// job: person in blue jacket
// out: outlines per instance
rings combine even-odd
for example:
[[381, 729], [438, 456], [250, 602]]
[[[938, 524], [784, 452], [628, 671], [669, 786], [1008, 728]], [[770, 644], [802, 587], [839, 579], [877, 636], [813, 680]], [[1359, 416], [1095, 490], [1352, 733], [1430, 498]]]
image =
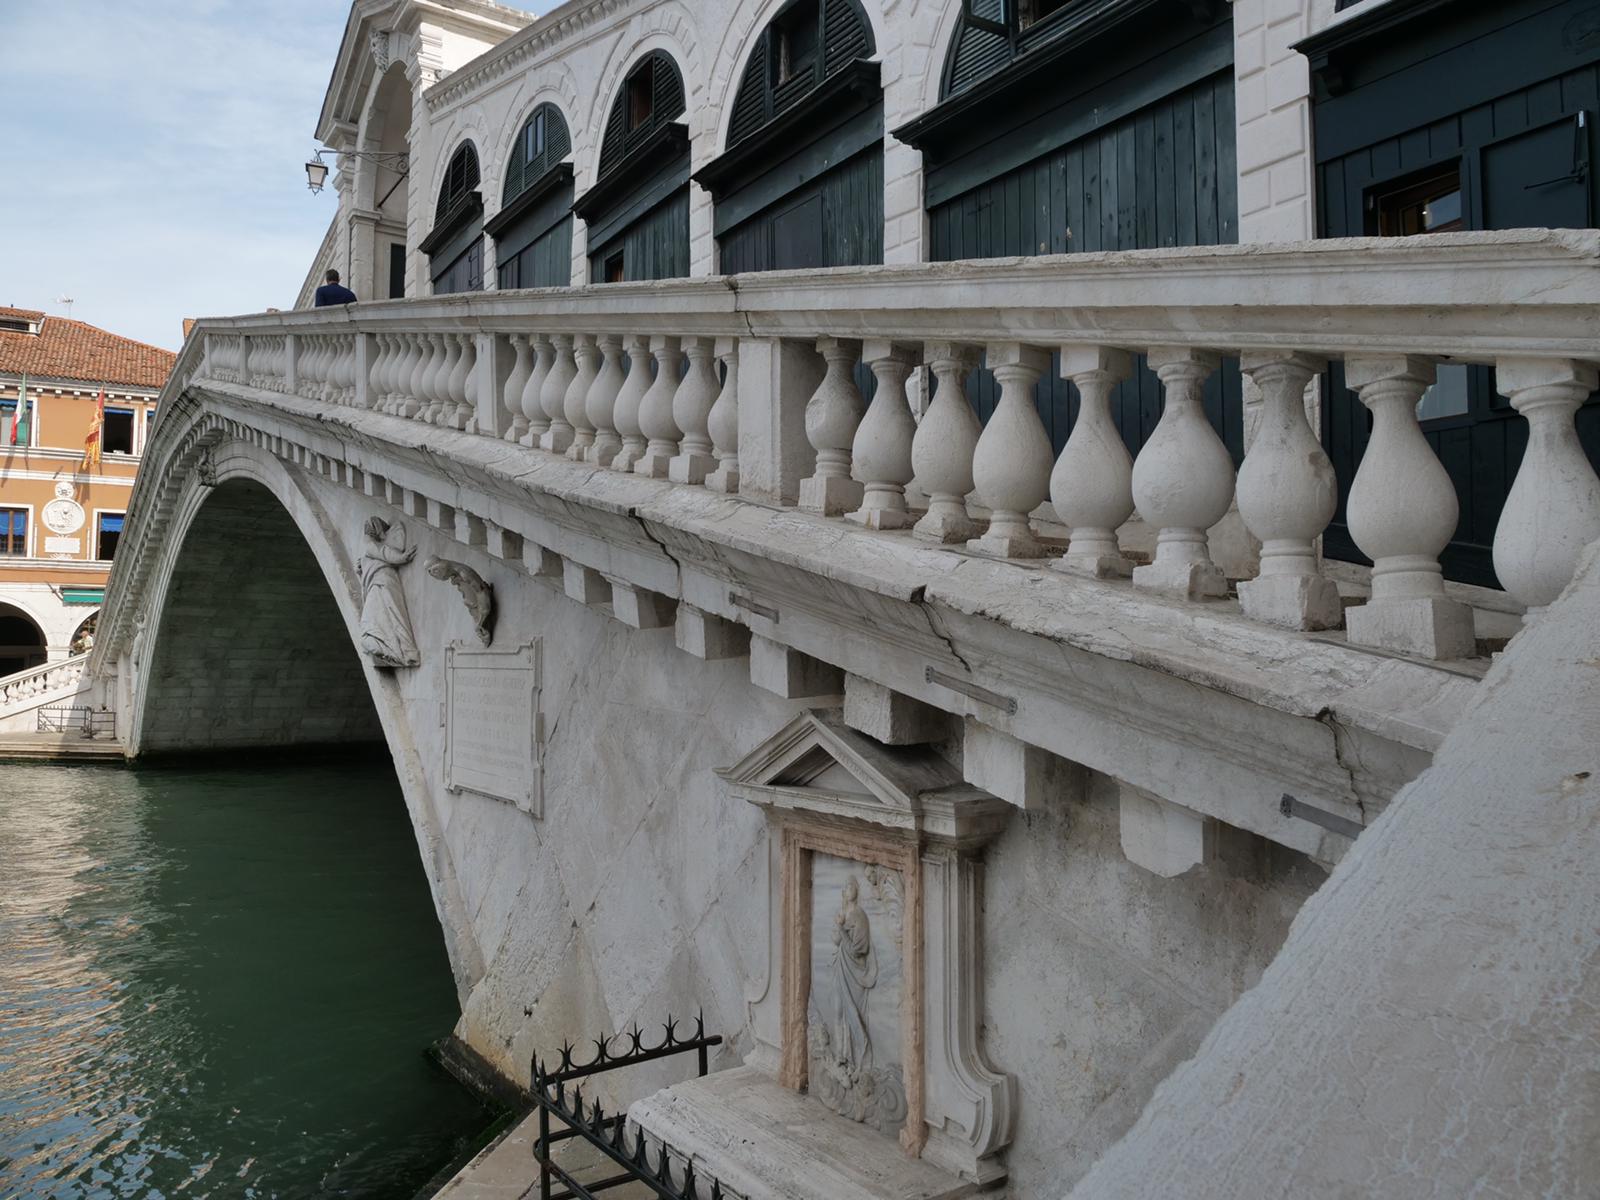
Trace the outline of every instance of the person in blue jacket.
[[316, 290], [314, 306], [319, 307], [354, 303], [358, 299], [354, 292], [340, 285], [340, 275], [337, 270], [331, 269], [326, 272], [326, 282]]

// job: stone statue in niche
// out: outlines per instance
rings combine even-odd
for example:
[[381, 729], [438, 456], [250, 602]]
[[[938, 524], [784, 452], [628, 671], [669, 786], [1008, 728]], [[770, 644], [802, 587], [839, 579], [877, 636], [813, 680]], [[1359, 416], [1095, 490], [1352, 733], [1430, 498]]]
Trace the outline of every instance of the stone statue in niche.
[[397, 568], [414, 560], [416, 549], [409, 545], [405, 527], [399, 522], [388, 522], [372, 516], [363, 525], [364, 547], [359, 569], [363, 595], [360, 628], [360, 645], [379, 668], [415, 667], [420, 661]]
[[830, 1024], [830, 1040], [842, 1066], [855, 1076], [872, 1066], [872, 1042], [866, 1023], [867, 1004], [870, 991], [876, 985], [878, 966], [871, 941], [869, 920], [859, 902], [859, 889], [856, 879], [846, 881], [839, 910], [834, 919], [834, 972], [837, 989], [834, 994], [834, 1011]]
[[[838, 905], [825, 930], [814, 927], [813, 979], [808, 1016], [808, 1085], [811, 1092], [835, 1112], [892, 1134], [905, 1122], [907, 1107], [898, 1047], [900, 962], [897, 923], [888, 919], [894, 910], [884, 901], [893, 886], [874, 867], [870, 902], [880, 919], [877, 923], [863, 902], [861, 885], [853, 870], [846, 874], [838, 891]], [[827, 868], [846, 865], [819, 855]]]
[[423, 568], [433, 578], [453, 584], [460, 594], [474, 623], [476, 635], [485, 647], [492, 645], [495, 614], [493, 587], [471, 567], [457, 561], [430, 557]]

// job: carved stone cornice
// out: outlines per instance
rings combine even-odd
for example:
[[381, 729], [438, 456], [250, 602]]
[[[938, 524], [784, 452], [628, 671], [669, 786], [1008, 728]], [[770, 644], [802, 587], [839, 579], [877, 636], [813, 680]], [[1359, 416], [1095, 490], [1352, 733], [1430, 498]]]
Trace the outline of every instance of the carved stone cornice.
[[572, 0], [533, 23], [427, 90], [423, 99], [430, 111], [435, 113], [479, 88], [491, 84], [523, 64], [576, 38], [620, 13], [629, 13], [641, 5], [641, 0]]

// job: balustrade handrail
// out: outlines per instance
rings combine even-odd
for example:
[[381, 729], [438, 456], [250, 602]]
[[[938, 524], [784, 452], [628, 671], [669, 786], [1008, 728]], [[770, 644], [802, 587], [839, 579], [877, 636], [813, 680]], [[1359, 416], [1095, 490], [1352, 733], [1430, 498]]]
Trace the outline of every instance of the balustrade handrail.
[[[1191, 247], [764, 273], [371, 301], [346, 306], [202, 319], [192, 341], [209, 334], [376, 332], [424, 324], [448, 332], [516, 332], [533, 316], [547, 333], [595, 332], [717, 336], [955, 339], [979, 343], [1014, 339], [1036, 344], [1192, 345], [1240, 351], [1285, 348], [1329, 354], [1383, 349], [1486, 362], [1503, 353], [1580, 355], [1594, 353], [1594, 305], [1600, 304], [1600, 232], [1596, 231], [1513, 230], [1391, 238], [1327, 239], [1304, 243]], [[1401, 313], [1419, 318], [1416, 325], [1395, 322]]]
[[[80, 679], [89, 659], [88, 652], [65, 659], [46, 663], [30, 669], [0, 678], [0, 709], [11, 703], [46, 694], [65, 685], [65, 676], [75, 674]], [[50, 677], [58, 674], [64, 678], [62, 683], [53, 683]]]
[[[1055, 569], [1197, 600], [1237, 595], [1245, 615], [1298, 630], [1345, 628], [1351, 642], [1437, 659], [1471, 656], [1476, 646], [1472, 610], [1445, 593], [1439, 559], [1459, 518], [1454, 488], [1421, 432], [1416, 407], [1442, 359], [1495, 364], [1499, 386], [1530, 425], [1529, 447], [1495, 535], [1494, 564], [1509, 593], [1532, 612], [1550, 603], [1571, 576], [1579, 550], [1600, 535], [1600, 482], [1578, 442], [1572, 417], [1597, 384], [1600, 231], [1521, 230], [1397, 239], [1353, 239], [850, 268], [421, 298], [199, 321], [164, 392], [153, 443], [164, 447], [197, 377], [489, 436], [597, 466], [786, 504], [994, 557], [1053, 560]], [[1336, 357], [1374, 425], [1346, 504], [1346, 529], [1374, 565], [1370, 600], [1351, 611], [1322, 567], [1317, 542], [1337, 510], [1337, 480], [1305, 408], [1308, 391]], [[1236, 355], [1248, 380], [1246, 455], [1238, 471], [1201, 407], [1202, 390], [1224, 355]], [[1142, 354], [1162, 384], [1162, 417], [1133, 459], [1110, 420], [1112, 390], [1130, 374]], [[1257, 577], [1231, 581], [1211, 556], [1207, 533], [1234, 507], [1262, 549]], [[1032, 404], [1034, 384], [1057, 368], [1082, 401], [1066, 445], [1057, 455]], [[964, 381], [981, 350], [1000, 387], [995, 410], [981, 427], [965, 398]], [[1152, 560], [1136, 567], [1117, 534], [1136, 512], [1156, 537]], [[1031, 523], [1047, 500], [1072, 538], [1059, 558]], [[913, 415], [907, 381], [920, 365], [938, 382], [925, 414]], [[142, 539], [149, 471], [136, 482], [125, 546]], [[741, 439], [740, 412], [771, 404], [763, 429]], [[856, 383], [863, 368], [877, 379], [870, 405]], [[107, 597], [120, 596], [125, 563], [117, 563]], [[927, 510], [910, 508], [907, 492], [927, 496]]]

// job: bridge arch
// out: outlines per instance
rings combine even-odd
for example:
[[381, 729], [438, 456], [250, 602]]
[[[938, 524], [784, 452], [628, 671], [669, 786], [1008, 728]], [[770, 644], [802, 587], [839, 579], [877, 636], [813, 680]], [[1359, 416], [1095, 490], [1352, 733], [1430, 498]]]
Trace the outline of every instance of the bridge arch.
[[143, 593], [147, 598], [125, 667], [132, 672], [126, 740], [130, 755], [383, 743], [388, 751], [412, 822], [462, 1004], [484, 973], [483, 959], [409, 729], [402, 688], [392, 674], [377, 670], [357, 648], [360, 602], [355, 566], [326, 511], [300, 479], [261, 447], [211, 431], [202, 441], [204, 449], [181, 466], [188, 472], [173, 502], [172, 524]]

